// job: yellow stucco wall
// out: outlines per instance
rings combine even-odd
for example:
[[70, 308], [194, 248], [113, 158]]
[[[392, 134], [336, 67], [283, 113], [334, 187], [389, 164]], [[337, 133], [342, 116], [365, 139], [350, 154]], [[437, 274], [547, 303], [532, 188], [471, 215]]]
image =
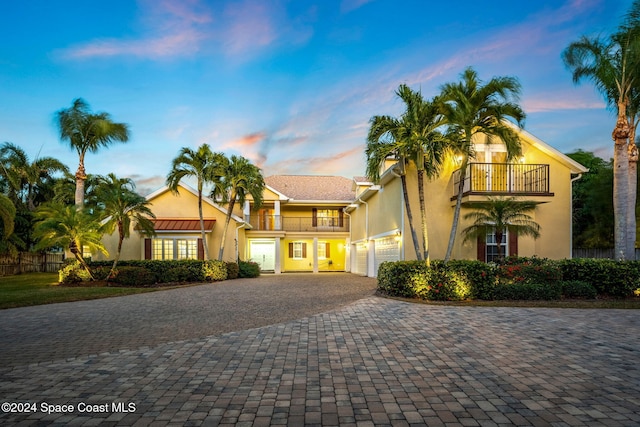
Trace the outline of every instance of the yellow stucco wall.
[[[302, 237], [299, 238], [291, 237], [282, 240], [281, 249], [281, 258], [283, 267], [283, 271], [313, 271], [314, 253], [314, 240]], [[318, 258], [318, 271], [345, 271], [345, 259], [346, 247], [344, 239], [318, 238], [318, 244], [328, 243], [330, 247], [330, 256], [326, 258]], [[289, 256], [289, 244], [294, 242], [302, 242], [306, 243], [306, 258], [300, 259], [294, 259]]]
[[[157, 218], [168, 218], [195, 219], [199, 218], [197, 196], [180, 186], [177, 194], [167, 191], [160, 194], [152, 199], [149, 207]], [[214, 218], [216, 222], [212, 232], [207, 234], [207, 243], [209, 251], [209, 259], [217, 259], [225, 221], [225, 214], [210, 204], [203, 202], [203, 218]], [[130, 238], [124, 241], [121, 256], [121, 260], [144, 259], [144, 237], [133, 228], [130, 233]], [[236, 261], [236, 244], [235, 240], [237, 223], [232, 217], [225, 241], [224, 261]], [[114, 234], [103, 237], [103, 242], [109, 252], [108, 258], [101, 254], [93, 254], [94, 259], [113, 259], [116, 252], [118, 236]], [[180, 233], [168, 232], [158, 233], [157, 238], [178, 238], [182, 237], [195, 238], [200, 238], [202, 234], [198, 231], [194, 233]], [[245, 251], [244, 229], [239, 229], [238, 249], [241, 259]]]

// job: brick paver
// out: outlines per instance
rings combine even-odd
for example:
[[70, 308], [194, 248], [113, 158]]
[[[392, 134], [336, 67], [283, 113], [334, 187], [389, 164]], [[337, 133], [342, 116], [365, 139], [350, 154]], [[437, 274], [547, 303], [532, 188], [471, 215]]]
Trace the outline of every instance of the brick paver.
[[[378, 425], [481, 426], [509, 425], [562, 426], [587, 425], [625, 426], [640, 425], [640, 312], [632, 310], [598, 310], [456, 307], [413, 304], [369, 296], [333, 310], [275, 324], [183, 340], [63, 359], [52, 359], [29, 365], [14, 361], [0, 369], [0, 399], [4, 402], [36, 402], [35, 413], [0, 413], [0, 423], [95, 425], [309, 425], [374, 426]], [[43, 414], [43, 403], [74, 405], [73, 411]], [[354, 276], [341, 275], [334, 286], [346, 286]], [[98, 405], [89, 412], [80, 411], [85, 404]], [[68, 304], [67, 311], [74, 312], [74, 304]], [[55, 326], [42, 324], [44, 331]]]

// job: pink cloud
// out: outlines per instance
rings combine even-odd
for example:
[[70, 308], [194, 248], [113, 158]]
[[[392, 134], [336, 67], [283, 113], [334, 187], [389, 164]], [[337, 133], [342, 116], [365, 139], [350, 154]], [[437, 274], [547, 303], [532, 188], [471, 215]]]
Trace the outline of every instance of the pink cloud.
[[238, 4], [234, 3], [228, 6], [224, 14], [225, 21], [229, 23], [224, 32], [225, 50], [231, 54], [239, 54], [260, 47], [267, 46], [274, 42], [278, 37], [270, 10], [266, 3], [254, 1], [246, 1]]
[[541, 98], [527, 99], [522, 102], [522, 106], [526, 113], [530, 113], [547, 112], [551, 111], [566, 110], [601, 109], [607, 108], [603, 102], [575, 98], [565, 97], [558, 99], [556, 94], [554, 95], [549, 95], [549, 98]]

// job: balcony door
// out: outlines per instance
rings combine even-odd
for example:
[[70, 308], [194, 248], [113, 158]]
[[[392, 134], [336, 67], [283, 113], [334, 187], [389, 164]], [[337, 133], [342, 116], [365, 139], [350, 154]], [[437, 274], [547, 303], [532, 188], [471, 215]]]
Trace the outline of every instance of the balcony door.
[[507, 154], [506, 147], [502, 144], [475, 144], [476, 153], [475, 160], [478, 164], [472, 165], [472, 187], [477, 191], [483, 191], [504, 192], [508, 191], [509, 173], [507, 166]]

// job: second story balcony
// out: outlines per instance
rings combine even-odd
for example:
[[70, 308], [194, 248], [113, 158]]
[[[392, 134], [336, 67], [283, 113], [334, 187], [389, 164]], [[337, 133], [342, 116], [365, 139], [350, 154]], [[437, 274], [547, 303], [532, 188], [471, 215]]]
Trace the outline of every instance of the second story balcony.
[[251, 225], [253, 231], [277, 231], [300, 232], [348, 232], [349, 228], [348, 221], [344, 218], [303, 217], [274, 215], [251, 215], [245, 218]]
[[[523, 164], [501, 163], [469, 163], [464, 178], [463, 194], [496, 195], [524, 196], [529, 195], [551, 195], [549, 188], [549, 164]], [[453, 180], [453, 199], [458, 195], [459, 187], [462, 176], [462, 169], [454, 171]]]

